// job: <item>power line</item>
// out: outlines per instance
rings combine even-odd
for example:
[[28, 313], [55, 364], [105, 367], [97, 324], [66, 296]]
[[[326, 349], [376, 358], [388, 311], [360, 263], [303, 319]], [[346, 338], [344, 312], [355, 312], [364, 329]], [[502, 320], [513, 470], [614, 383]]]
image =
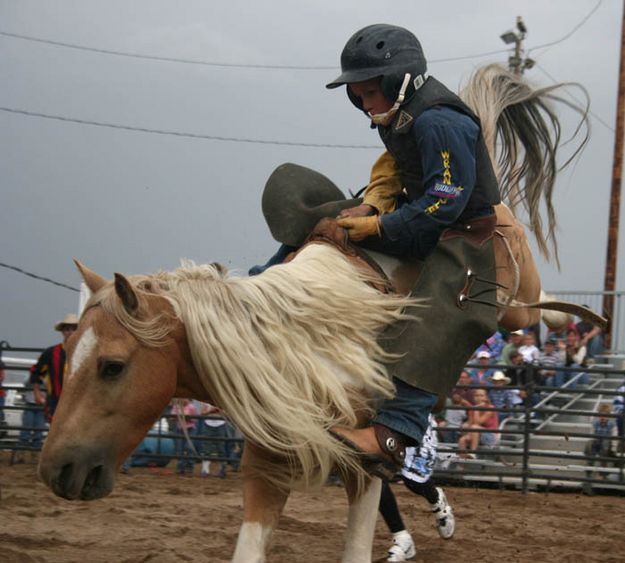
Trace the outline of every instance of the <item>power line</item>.
[[[0, 30], [0, 35], [21, 40], [46, 44], [54, 46], [115, 56], [148, 60], [198, 65], [215, 67], [261, 69], [284, 70], [337, 70], [337, 65], [326, 66], [262, 64], [244, 63], [233, 63], [152, 55], [109, 49], [100, 48], [37, 37]], [[528, 54], [534, 50], [553, 46], [571, 37], [597, 10], [603, 1], [599, 0], [595, 6], [574, 28], [561, 38], [555, 41], [536, 46], [528, 50]], [[500, 49], [486, 52], [460, 56], [435, 59], [430, 59], [429, 64], [442, 63], [479, 58], [497, 54], [506, 53], [508, 49]]]
[[107, 49], [93, 47], [71, 43], [45, 39], [31, 36], [13, 33], [4, 31], [0, 31], [0, 35], [35, 42], [73, 49], [123, 57], [152, 60], [163, 62], [170, 62], [208, 66], [221, 67], [266, 69], [309, 70], [335, 70], [337, 66], [311, 66], [289, 65], [260, 64], [238, 63], [230, 63], [222, 62], [151, 55]]
[[[224, 62], [151, 55], [110, 49], [106, 49], [30, 36], [0, 30], [0, 35], [23, 40], [78, 50], [123, 57], [157, 61], [198, 65], [214, 67], [286, 70], [338, 70], [338, 65], [326, 66], [292, 65], [237, 63], [230, 63]], [[429, 59], [428, 63], [443, 63], [484, 57], [507, 52], [506, 48], [492, 51], [461, 56], [435, 59]]]
[[331, 144], [298, 142], [245, 138], [229, 137], [168, 130], [155, 129], [104, 122], [81, 119], [77, 118], [43, 113], [14, 108], [0, 107], [0, 111], [53, 120], [103, 127], [147, 133], [198, 139], [232, 142], [275, 145], [286, 146], [300, 146], [318, 148], [372, 149], [380, 150], [380, 146], [374, 145]]
[[75, 292], [80, 292], [79, 289], [60, 282], [58, 282], [49, 278], [32, 273], [15, 266], [10, 265], [0, 262], [0, 266], [17, 272], [30, 277], [61, 287], [71, 290]]
[[598, 0], [597, 4], [593, 8], [574, 28], [561, 38], [557, 40], [530, 48], [527, 52], [528, 56], [531, 51], [539, 49], [546, 48], [553, 46], [562, 42], [569, 38], [590, 19], [598, 9], [602, 3], [602, 0]]

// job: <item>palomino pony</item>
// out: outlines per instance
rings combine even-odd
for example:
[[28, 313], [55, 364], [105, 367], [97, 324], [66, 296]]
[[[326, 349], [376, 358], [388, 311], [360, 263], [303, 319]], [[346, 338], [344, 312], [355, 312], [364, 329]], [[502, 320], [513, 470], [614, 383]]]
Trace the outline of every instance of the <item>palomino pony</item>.
[[385, 355], [375, 340], [381, 329], [400, 318], [410, 299], [380, 292], [368, 283], [367, 275], [353, 266], [335, 247], [311, 244], [288, 264], [276, 266], [256, 278], [233, 278], [216, 265], [183, 267], [171, 273], [129, 278], [117, 274], [111, 283], [79, 264], [85, 282], [93, 294], [86, 306], [78, 330], [67, 346], [70, 371], [40, 460], [40, 475], [56, 494], [69, 499], [94, 499], [110, 494], [117, 470], [173, 396], [193, 397], [222, 407], [247, 437], [243, 460], [245, 515], [234, 557], [236, 563], [263, 561], [266, 545], [292, 486], [314, 487], [325, 482], [333, 465], [343, 468], [350, 504], [348, 535], [344, 562], [369, 561], [379, 493], [379, 479], [372, 486], [350, 451], [327, 432], [334, 425], [356, 426], [371, 414], [370, 399], [390, 396], [394, 390], [384, 368]]
[[[398, 321], [415, 301], [404, 296], [379, 292], [369, 274], [352, 263], [335, 247], [317, 244], [306, 246], [291, 262], [273, 267], [253, 279], [230, 276], [221, 266], [187, 264], [174, 272], [128, 278], [118, 273], [112, 282], [77, 264], [92, 296], [68, 345], [69, 372], [41, 457], [39, 470], [42, 480], [58, 495], [68, 499], [96, 499], [110, 494], [120, 465], [138, 444], [173, 396], [194, 398], [220, 406], [243, 432], [247, 441], [243, 461], [244, 516], [233, 558], [236, 563], [262, 562], [273, 531], [292, 487], [308, 488], [324, 484], [333, 466], [342, 470], [350, 507], [343, 563], [370, 561], [380, 485], [379, 480], [367, 477], [351, 450], [332, 438], [328, 430], [334, 426], [356, 427], [370, 417], [375, 400], [391, 396], [394, 390], [385, 366], [390, 360], [378, 344], [378, 335], [390, 324]], [[519, 91], [533, 92], [518, 78], [499, 68], [497, 80], [472, 79], [468, 89], [482, 88], [486, 103], [476, 108], [486, 125], [492, 121], [488, 109], [499, 112], [494, 119], [503, 123], [503, 142], [508, 151], [520, 143], [528, 150], [543, 146], [547, 137], [549, 149], [531, 150], [530, 159], [512, 162], [517, 182], [522, 181], [527, 161], [532, 171], [531, 179], [549, 179], [541, 154], [549, 161], [557, 148], [558, 127], [555, 141], [545, 135], [549, 127], [539, 114], [545, 96], [510, 97]], [[502, 231], [515, 227], [521, 246], [508, 243], [511, 272], [505, 271], [515, 292], [508, 300], [537, 300], [541, 285], [533, 286], [537, 275], [524, 273], [526, 236], [510, 212], [509, 223], [500, 225]], [[529, 323], [530, 318], [522, 315], [515, 321], [517, 329]], [[535, 202], [541, 186], [534, 186], [530, 199]]]

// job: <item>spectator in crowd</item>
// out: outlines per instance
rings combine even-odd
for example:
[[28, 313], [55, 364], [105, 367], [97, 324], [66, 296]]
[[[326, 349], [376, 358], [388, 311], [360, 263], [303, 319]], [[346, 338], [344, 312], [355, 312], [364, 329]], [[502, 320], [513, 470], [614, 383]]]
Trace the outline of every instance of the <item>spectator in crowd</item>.
[[484, 350], [480, 350], [477, 354], [478, 367], [472, 368], [469, 373], [471, 378], [471, 383], [477, 385], [486, 385], [489, 383], [489, 379], [492, 374], [493, 370], [490, 366], [491, 354]]
[[488, 338], [475, 352], [476, 356], [480, 351], [487, 351], [490, 355], [491, 362], [496, 363], [499, 359], [505, 344], [503, 337], [500, 331], [496, 331], [493, 335]]
[[577, 330], [572, 329], [567, 331], [565, 347], [565, 365], [568, 367], [585, 367], [586, 365], [587, 353], [586, 346], [581, 343]]
[[[34, 364], [30, 370], [29, 382], [26, 387], [23, 396], [26, 408], [22, 411], [22, 428], [19, 435], [18, 443], [21, 447], [35, 451], [40, 450], [43, 442], [43, 430], [46, 426], [43, 403], [38, 403], [35, 399], [33, 388], [33, 374], [35, 370]], [[15, 459], [16, 464], [25, 461], [21, 452], [17, 452]]]
[[564, 372], [557, 369], [565, 364], [565, 355], [563, 349], [557, 349], [558, 341], [553, 337], [549, 337], [544, 344], [544, 349], [540, 354], [537, 362], [541, 367], [538, 373], [540, 379], [539, 383], [543, 385], [559, 387], [564, 383]]
[[[607, 416], [611, 414], [611, 407], [607, 404], [601, 404], [598, 410], [600, 417], [596, 417], [592, 425], [592, 429], [594, 437], [586, 443], [584, 451], [585, 455], [589, 457], [588, 465], [595, 466], [598, 462], [601, 467], [606, 467], [608, 463], [607, 459], [597, 460], [591, 458], [614, 458], [615, 456], [611, 443], [615, 440], [617, 433], [616, 425], [613, 419]], [[584, 492], [591, 493], [591, 485], [587, 481], [583, 488]], [[586, 471], [587, 478], [592, 478], [592, 471]], [[605, 478], [605, 474], [600, 475]]]
[[454, 387], [447, 404], [449, 408], [446, 409], [443, 421], [439, 423], [439, 433], [441, 441], [448, 443], [457, 443], [459, 436], [459, 432], [462, 426], [467, 419], [467, 412], [465, 407], [469, 407], [473, 405], [473, 389], [462, 387], [472, 385], [471, 377], [467, 371], [463, 369], [457, 383], [458, 386]]
[[[581, 344], [579, 336], [575, 329], [567, 330], [566, 340], [564, 344], [565, 356], [565, 361], [564, 366], [568, 368], [583, 368], [587, 367], [587, 354], [586, 347]], [[589, 380], [588, 375], [581, 371], [582, 375], [577, 377], [575, 384], [587, 384]], [[579, 372], [573, 370], [565, 373], [564, 380], [568, 381], [572, 378], [577, 376]]]
[[[439, 535], [444, 539], [448, 539], [453, 536], [455, 529], [455, 518], [451, 507], [442, 488], [434, 486], [431, 479], [437, 454], [436, 424], [434, 417], [430, 415], [428, 428], [424, 436], [422, 444], [419, 449], [412, 447], [406, 448], [406, 456], [401, 473], [404, 484], [413, 493], [426, 499], [434, 516]], [[404, 561], [414, 558], [416, 554], [416, 550], [411, 534], [407, 531], [397, 505], [396, 499], [388, 482], [383, 480], [379, 506], [379, 510], [393, 536], [393, 543], [388, 552], [388, 561]]]
[[541, 323], [539, 322], [533, 325], [532, 325], [525, 330], [525, 334], [533, 334], [534, 338], [533, 343], [536, 347], [540, 349], [541, 345]]
[[5, 379], [5, 365], [0, 357], [0, 438], [4, 437], [6, 430], [4, 430], [6, 423], [4, 411], [4, 407], [6, 398], [6, 392], [3, 388], [3, 383]]
[[522, 356], [525, 363], [531, 364], [536, 362], [540, 353], [539, 349], [536, 345], [536, 338], [534, 332], [529, 332], [522, 337], [522, 343], [518, 350]]
[[[503, 372], [498, 370], [494, 372], [490, 379], [493, 386], [488, 392], [489, 398], [494, 407], [500, 409], [513, 409], [518, 402], [517, 400], [517, 394], [511, 389], [505, 387], [510, 384], [511, 379], [504, 374]], [[506, 418], [510, 416], [510, 412], [501, 411], [497, 412], [498, 424], [502, 422]]]
[[523, 357], [517, 350], [510, 353], [510, 366], [504, 372], [506, 376], [510, 379], [513, 386], [520, 386], [525, 385], [530, 377], [529, 372], [531, 368], [524, 362]]
[[511, 365], [511, 355], [513, 352], [517, 352], [522, 343], [522, 339], [524, 335], [523, 330], [517, 330], [509, 334], [507, 343], [505, 345], [502, 350], [500, 358], [500, 364]]
[[467, 370], [463, 370], [460, 375], [456, 387], [453, 388], [452, 395], [459, 395], [462, 399], [464, 404], [469, 406], [473, 404], [473, 395], [474, 389], [459, 387], [458, 386], [465, 386], [474, 385], [470, 374]]
[[[587, 357], [594, 359], [599, 354], [604, 353], [604, 346], [603, 333], [601, 328], [587, 321], [581, 319], [575, 326], [580, 338], [580, 344], [586, 347], [587, 353]], [[586, 304], [582, 306], [589, 308]]]
[[610, 405], [604, 403], [599, 406], [598, 413], [600, 416], [596, 417], [592, 425], [594, 437], [587, 442], [585, 449], [586, 455], [597, 457], [615, 457], [612, 448], [612, 443], [617, 435], [616, 425], [613, 419], [608, 416], [612, 413]]
[[197, 426], [195, 418], [198, 414], [197, 408], [190, 399], [178, 399], [174, 401], [171, 413], [176, 417], [176, 454], [177, 458], [176, 469], [176, 473], [180, 475], [188, 474], [193, 475], [194, 463], [193, 456], [197, 454], [192, 440], [195, 436]]
[[460, 434], [460, 430], [462, 426], [467, 419], [467, 415], [466, 406], [471, 402], [464, 400], [460, 394], [453, 391], [448, 407], [453, 407], [446, 409], [444, 420], [439, 423], [439, 432], [442, 442], [449, 443], [457, 443]]
[[450, 444], [456, 444], [460, 435], [460, 429], [467, 419], [467, 412], [465, 407], [469, 407], [473, 405], [473, 389], [465, 389], [463, 385], [473, 385], [469, 372], [463, 370], [458, 379], [457, 386], [452, 389], [451, 397], [447, 399], [445, 412], [443, 417], [441, 413], [437, 414], [438, 432], [441, 441]]
[[[616, 389], [619, 394], [614, 396], [613, 403], [613, 413], [617, 415], [616, 422], [619, 437], [623, 438], [625, 435], [625, 382]], [[619, 451], [621, 450], [622, 440], [619, 440]]]
[[219, 478], [226, 478], [226, 461], [224, 460], [227, 456], [225, 439], [227, 438], [227, 426], [226, 421], [221, 410], [214, 406], [206, 403], [202, 403], [201, 414], [208, 417], [200, 420], [200, 435], [203, 439], [201, 443], [201, 453], [202, 461], [201, 476], [206, 477], [210, 476], [210, 472], [211, 460], [219, 460], [219, 470], [217, 474]]
[[51, 422], [62, 391], [64, 376], [66, 372], [66, 358], [65, 347], [68, 340], [76, 330], [78, 325], [78, 317], [73, 314], [67, 314], [62, 320], [55, 324], [54, 329], [62, 333], [63, 339], [62, 343], [55, 345], [44, 350], [31, 372], [30, 383], [33, 387], [34, 403], [45, 406], [45, 417], [47, 421]]
[[[525, 363], [522, 356], [519, 352], [513, 352], [510, 357], [511, 361], [511, 366], [503, 372], [511, 381], [511, 386], [518, 386], [522, 388], [515, 391], [514, 404], [515, 407], [534, 407], [541, 399], [541, 393], [534, 391], [534, 386], [540, 384], [540, 377], [538, 374], [538, 369], [534, 365]], [[532, 412], [532, 417], [537, 416]]]
[[[470, 410], [468, 413], [468, 420], [464, 427], [465, 431], [460, 438], [458, 444], [460, 450], [476, 450], [479, 445], [491, 447], [497, 443], [498, 437], [496, 431], [498, 427], [498, 419], [496, 411], [484, 411]], [[474, 392], [474, 406], [482, 408], [494, 408], [485, 389], [476, 389]], [[486, 430], [489, 432], [475, 432], [470, 430]], [[475, 457], [471, 452], [467, 457]]]

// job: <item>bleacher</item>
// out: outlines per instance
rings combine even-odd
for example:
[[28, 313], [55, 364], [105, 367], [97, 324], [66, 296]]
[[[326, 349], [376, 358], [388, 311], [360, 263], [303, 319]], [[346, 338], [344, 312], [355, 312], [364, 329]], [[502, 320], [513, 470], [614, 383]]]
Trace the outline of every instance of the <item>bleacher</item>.
[[563, 489], [582, 490], [587, 493], [603, 491], [625, 492], [623, 444], [614, 444], [615, 458], [605, 459], [605, 468], [597, 461], [588, 459], [584, 452], [585, 446], [592, 437], [592, 422], [599, 406], [604, 403], [611, 405], [617, 388], [623, 383], [625, 376], [622, 371], [615, 370], [615, 365], [622, 366], [622, 356], [609, 363], [595, 364], [592, 369], [572, 374], [568, 382], [556, 389], [540, 390], [541, 399], [533, 408], [528, 421], [524, 413], [516, 413], [503, 420], [499, 426], [500, 436], [497, 447], [489, 449], [479, 448], [474, 457], [463, 458], [453, 445], [441, 444], [439, 451], [443, 459], [452, 457], [441, 465], [438, 474], [444, 479], [469, 483], [489, 483], [528, 490], [559, 488]]

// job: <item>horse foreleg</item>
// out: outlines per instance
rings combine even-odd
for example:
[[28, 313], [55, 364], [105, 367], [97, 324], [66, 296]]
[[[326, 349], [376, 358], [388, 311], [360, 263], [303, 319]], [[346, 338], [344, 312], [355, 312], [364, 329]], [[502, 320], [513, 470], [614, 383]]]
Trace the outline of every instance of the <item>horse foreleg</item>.
[[255, 466], [254, 462], [260, 458], [260, 453], [254, 445], [246, 444], [242, 462], [244, 502], [244, 520], [240, 529], [232, 563], [264, 563], [266, 550], [290, 492], [276, 487], [263, 478], [260, 472], [249, 468]]
[[372, 478], [366, 484], [360, 495], [357, 490], [355, 479], [347, 478], [345, 483], [348, 496], [349, 508], [347, 529], [345, 546], [342, 563], [360, 563], [371, 561], [374, 532], [378, 511], [381, 487], [381, 480], [377, 478]]

